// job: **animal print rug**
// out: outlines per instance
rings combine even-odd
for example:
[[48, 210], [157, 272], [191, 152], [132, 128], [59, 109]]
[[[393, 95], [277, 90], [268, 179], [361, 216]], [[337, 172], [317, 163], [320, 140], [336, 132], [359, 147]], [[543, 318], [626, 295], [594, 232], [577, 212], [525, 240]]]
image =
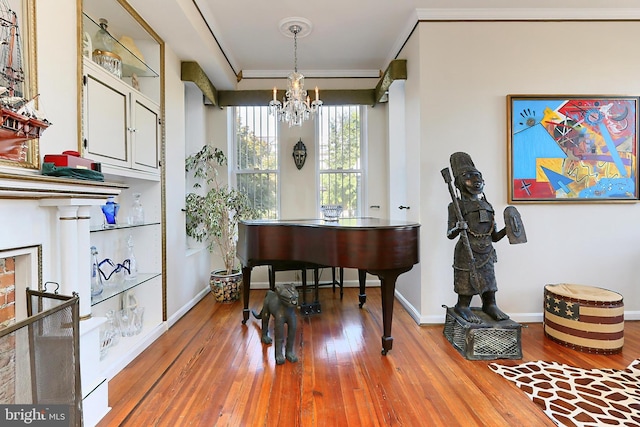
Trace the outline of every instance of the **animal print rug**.
[[604, 369], [582, 369], [558, 363], [541, 361], [529, 362], [514, 366], [507, 366], [494, 363], [489, 364], [490, 369], [514, 383], [529, 396], [532, 401], [541, 407], [547, 416], [560, 426], [640, 426], [640, 359], [637, 359], [624, 370]]

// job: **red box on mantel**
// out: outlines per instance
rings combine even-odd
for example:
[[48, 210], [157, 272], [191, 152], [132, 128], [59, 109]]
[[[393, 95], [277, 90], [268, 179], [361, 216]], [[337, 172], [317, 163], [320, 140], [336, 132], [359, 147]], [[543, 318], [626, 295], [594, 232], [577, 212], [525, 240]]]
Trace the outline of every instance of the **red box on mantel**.
[[82, 169], [100, 170], [100, 164], [88, 159], [81, 157], [77, 151], [65, 151], [61, 154], [48, 154], [44, 156], [44, 162], [49, 163], [54, 163], [55, 166]]

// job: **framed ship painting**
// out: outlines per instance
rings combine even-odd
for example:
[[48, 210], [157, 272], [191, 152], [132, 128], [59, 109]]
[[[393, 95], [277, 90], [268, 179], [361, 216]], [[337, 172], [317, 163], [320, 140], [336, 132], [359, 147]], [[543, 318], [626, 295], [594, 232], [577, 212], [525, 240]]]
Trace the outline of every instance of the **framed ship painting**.
[[0, 165], [16, 166], [36, 169], [39, 168], [39, 136], [50, 124], [38, 107], [36, 74], [35, 39], [35, 0], [0, 0], [0, 146]]
[[508, 155], [509, 203], [528, 202], [618, 202], [638, 200], [638, 97], [623, 96], [507, 95], [508, 124]]

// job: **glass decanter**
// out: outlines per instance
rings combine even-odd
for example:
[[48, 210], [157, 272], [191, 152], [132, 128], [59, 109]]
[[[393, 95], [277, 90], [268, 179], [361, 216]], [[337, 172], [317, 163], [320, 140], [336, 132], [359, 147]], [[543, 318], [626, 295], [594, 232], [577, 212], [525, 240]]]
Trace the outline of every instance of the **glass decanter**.
[[104, 289], [104, 285], [100, 274], [98, 258], [97, 259], [98, 252], [95, 246], [91, 246], [91, 282], [91, 296], [94, 297], [100, 295]]
[[125, 272], [125, 280], [135, 280], [137, 277], [138, 268], [137, 267], [137, 263], [133, 249], [134, 245], [133, 236], [129, 235], [127, 242], [127, 256], [123, 264], [126, 267]]
[[100, 29], [96, 32], [95, 37], [94, 49], [103, 50], [103, 51], [112, 52], [115, 46], [115, 42], [113, 38], [108, 31], [108, 20], [104, 18], [100, 18], [99, 23]]
[[133, 193], [133, 201], [131, 207], [129, 218], [129, 225], [140, 225], [144, 224], [144, 210], [141, 201], [140, 202], [141, 197], [141, 193]]

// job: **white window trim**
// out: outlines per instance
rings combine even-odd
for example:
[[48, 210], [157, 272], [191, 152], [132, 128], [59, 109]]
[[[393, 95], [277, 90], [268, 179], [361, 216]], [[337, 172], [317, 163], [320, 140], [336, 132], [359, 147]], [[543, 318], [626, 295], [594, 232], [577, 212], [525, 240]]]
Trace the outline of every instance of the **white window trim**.
[[[369, 216], [368, 195], [368, 132], [368, 121], [367, 107], [364, 105], [358, 105], [361, 123], [360, 134], [360, 139], [361, 145], [360, 149], [361, 179], [361, 185], [358, 196], [360, 203], [360, 216], [364, 217]], [[320, 142], [319, 134], [320, 128], [320, 120], [315, 120], [315, 131], [314, 135], [315, 141], [315, 178], [316, 200], [316, 213], [321, 216], [320, 176], [320, 156], [319, 152]]]

